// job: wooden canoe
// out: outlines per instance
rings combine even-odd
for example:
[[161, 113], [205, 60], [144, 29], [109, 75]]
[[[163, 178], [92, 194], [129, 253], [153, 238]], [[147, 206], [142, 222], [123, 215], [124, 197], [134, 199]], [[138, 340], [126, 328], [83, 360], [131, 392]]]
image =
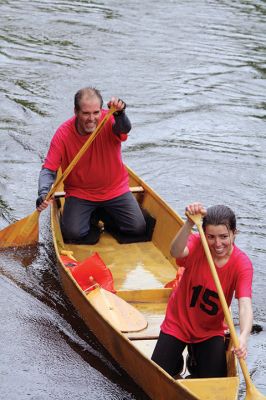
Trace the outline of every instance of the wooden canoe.
[[[64, 243], [59, 224], [60, 214], [64, 205], [64, 197], [54, 200], [51, 209], [51, 225], [55, 250], [58, 261], [58, 270], [63, 289], [86, 324], [116, 361], [148, 395], [153, 400], [194, 400], [198, 399], [207, 400], [234, 400], [238, 399], [239, 380], [235, 358], [229, 350], [227, 355], [228, 369], [228, 377], [224, 378], [198, 379], [184, 379], [188, 373], [185, 367], [179, 379], [174, 379], [150, 359], [160, 330], [160, 325], [164, 317], [168, 298], [171, 292], [171, 288], [164, 288], [165, 284], [175, 278], [176, 273], [175, 260], [170, 256], [169, 249], [171, 240], [184, 222], [151, 188], [132, 171], [128, 168], [130, 180], [130, 186], [140, 204], [156, 221], [151, 241], [126, 244], [121, 244], [105, 230], [101, 235], [99, 242], [95, 245], [77, 245]], [[96, 285], [94, 290], [85, 290], [77, 281], [71, 268], [74, 265], [80, 265], [96, 252], [112, 274], [115, 290], [115, 294]], [[63, 261], [64, 255], [73, 260], [73, 264]]]

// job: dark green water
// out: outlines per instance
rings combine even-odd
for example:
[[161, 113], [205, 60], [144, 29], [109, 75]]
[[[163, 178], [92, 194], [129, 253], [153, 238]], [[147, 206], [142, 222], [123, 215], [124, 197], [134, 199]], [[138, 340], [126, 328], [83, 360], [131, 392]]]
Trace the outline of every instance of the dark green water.
[[[266, 135], [265, 130], [265, 74], [266, 3], [258, 0], [190, 1], [112, 1], [58, 0], [52, 1], [0, 0], [0, 210], [0, 229], [34, 211], [38, 174], [52, 135], [59, 124], [72, 115], [74, 94], [81, 86], [92, 85], [100, 89], [106, 102], [115, 94], [126, 101], [133, 128], [130, 138], [124, 146], [124, 160], [182, 216], [187, 202], [199, 200], [208, 205], [224, 202], [236, 211], [239, 223], [238, 245], [251, 256], [255, 270], [253, 291], [254, 321], [264, 329], [250, 338], [248, 364], [253, 381], [260, 391], [266, 394], [266, 354], [265, 261], [266, 257], [265, 168]], [[49, 229], [49, 215], [42, 213], [40, 246], [34, 251], [4, 252], [0, 258], [0, 355], [0, 399], [18, 400], [138, 399], [148, 398], [112, 360], [86, 328], [64, 296], [58, 280]], [[240, 399], [245, 398], [245, 385], [242, 378]]]

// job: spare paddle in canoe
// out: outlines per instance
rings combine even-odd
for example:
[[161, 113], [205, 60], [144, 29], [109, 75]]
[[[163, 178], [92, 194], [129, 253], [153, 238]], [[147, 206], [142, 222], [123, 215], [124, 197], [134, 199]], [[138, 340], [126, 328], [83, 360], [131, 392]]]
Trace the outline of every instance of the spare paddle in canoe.
[[122, 332], [137, 332], [142, 330], [146, 328], [148, 324], [144, 316], [134, 307], [118, 296], [98, 286], [87, 295], [87, 298], [96, 310], [117, 329]]

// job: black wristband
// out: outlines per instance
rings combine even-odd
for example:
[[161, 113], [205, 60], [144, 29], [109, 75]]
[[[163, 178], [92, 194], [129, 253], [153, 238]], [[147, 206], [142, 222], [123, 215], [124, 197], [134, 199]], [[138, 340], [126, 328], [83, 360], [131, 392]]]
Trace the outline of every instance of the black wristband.
[[123, 110], [114, 112], [114, 116], [118, 116], [122, 115], [125, 111], [125, 107]]
[[36, 203], [36, 208], [40, 206], [43, 202], [45, 199], [46, 195], [42, 194], [44, 195], [41, 195], [37, 198]]

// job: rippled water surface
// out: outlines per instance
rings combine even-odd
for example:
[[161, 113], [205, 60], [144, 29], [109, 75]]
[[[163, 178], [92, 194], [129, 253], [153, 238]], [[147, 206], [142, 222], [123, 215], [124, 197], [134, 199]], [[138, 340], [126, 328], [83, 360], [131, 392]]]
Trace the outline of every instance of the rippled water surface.
[[[73, 94], [81, 87], [91, 85], [101, 89], [106, 103], [113, 94], [126, 100], [133, 128], [128, 142], [124, 144], [124, 160], [182, 216], [187, 202], [198, 199], [207, 205], [222, 203], [230, 205], [236, 212], [239, 224], [238, 245], [252, 257], [255, 272], [253, 294], [254, 322], [264, 329], [250, 337], [248, 365], [253, 381], [260, 391], [266, 393], [266, 356], [265, 261], [266, 257], [265, 170], [266, 135], [265, 130], [265, 73], [266, 2], [257, 0], [208, 0], [135, 1], [35, 0], [0, 0], [0, 101], [0, 229], [34, 211], [39, 171], [51, 138], [58, 125], [73, 114]], [[86, 328], [65, 297], [59, 283], [49, 229], [48, 212], [41, 215], [40, 244], [36, 250], [0, 253], [0, 304], [1, 364], [0, 369], [1, 399], [40, 399], [75, 400], [84, 397], [92, 399], [147, 399], [147, 397], [114, 362]], [[242, 378], [240, 399], [245, 398], [245, 385]]]

